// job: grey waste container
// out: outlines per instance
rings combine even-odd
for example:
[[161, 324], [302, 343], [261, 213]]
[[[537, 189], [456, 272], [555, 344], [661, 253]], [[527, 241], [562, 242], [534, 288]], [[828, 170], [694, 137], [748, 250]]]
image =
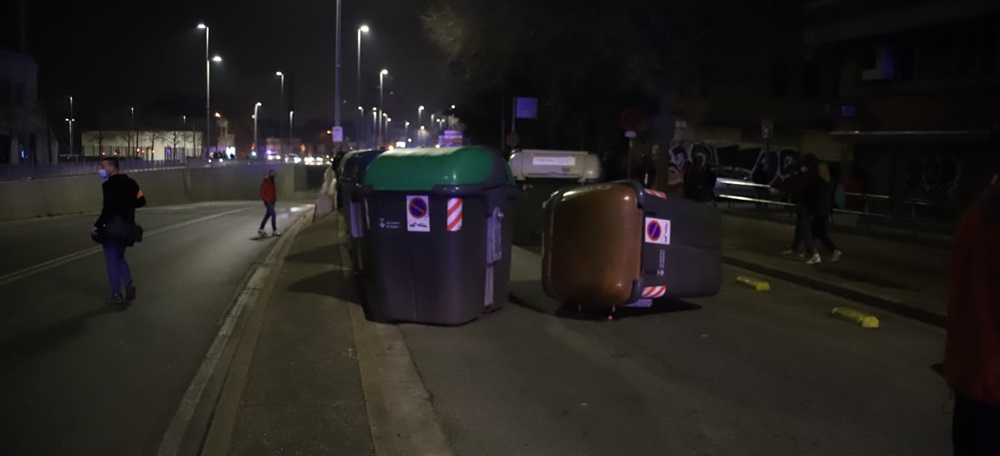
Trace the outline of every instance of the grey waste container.
[[511, 207], [515, 220], [514, 229], [514, 245], [540, 245], [545, 221], [543, 205], [554, 192], [577, 185], [597, 182], [602, 178], [602, 172], [599, 157], [582, 151], [571, 151], [525, 149], [515, 151], [510, 158], [509, 163], [518, 187], [518, 196]]
[[389, 151], [377, 157], [368, 168], [363, 179], [362, 205], [365, 209], [363, 253], [364, 269], [360, 277], [365, 297], [366, 315], [371, 320], [385, 322], [412, 322], [443, 325], [460, 325], [502, 306], [507, 300], [511, 252], [511, 218], [507, 216], [508, 202], [517, 193], [508, 166], [494, 150], [480, 147], [459, 147]]
[[360, 192], [363, 177], [368, 167], [375, 158], [386, 150], [383, 149], [354, 151], [344, 157], [337, 182], [338, 209], [345, 219], [349, 236], [348, 249], [352, 262], [354, 272], [360, 272], [363, 268], [363, 259], [361, 255], [360, 245], [363, 240], [362, 210]]

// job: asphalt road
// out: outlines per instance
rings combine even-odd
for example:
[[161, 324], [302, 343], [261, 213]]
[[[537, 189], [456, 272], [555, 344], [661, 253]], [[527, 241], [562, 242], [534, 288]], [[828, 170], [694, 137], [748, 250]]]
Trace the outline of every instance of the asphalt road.
[[[126, 252], [138, 289], [138, 300], [126, 310], [114, 308], [103, 303], [109, 294], [103, 256], [88, 235], [95, 214], [37, 219], [0, 223], [0, 357], [0, 455], [155, 455], [167, 427], [248, 272], [275, 239], [254, 239], [263, 210], [259, 203], [238, 202], [141, 209], [137, 218], [146, 230], [146, 240]], [[288, 224], [305, 205], [279, 204], [279, 229]]]
[[513, 305], [457, 329], [404, 324], [402, 331], [415, 364], [433, 400], [435, 410], [457, 455], [854, 455], [949, 455], [951, 396], [941, 377], [930, 368], [943, 358], [943, 330], [894, 315], [883, 315], [881, 330], [866, 330], [826, 315], [835, 306], [856, 304], [776, 280], [772, 292], [757, 292], [733, 284], [738, 271], [727, 267], [724, 290], [714, 298], [662, 304], [653, 309], [625, 311], [617, 322], [560, 309], [541, 292], [537, 257], [521, 252], [515, 256], [513, 287], [528, 305]]

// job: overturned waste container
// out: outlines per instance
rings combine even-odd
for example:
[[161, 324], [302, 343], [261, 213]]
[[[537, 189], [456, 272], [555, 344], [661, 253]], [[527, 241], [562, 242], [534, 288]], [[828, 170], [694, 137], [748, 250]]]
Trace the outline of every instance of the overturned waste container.
[[518, 187], [518, 196], [511, 207], [515, 218], [514, 231], [514, 245], [540, 245], [542, 240], [542, 233], [545, 223], [544, 204], [555, 191], [579, 185], [598, 182], [603, 177], [599, 156], [582, 151], [573, 151], [522, 149], [514, 152], [509, 160], [510, 166]]
[[565, 304], [591, 308], [615, 308], [657, 298], [686, 298], [716, 295], [721, 287], [721, 216], [713, 207], [648, 189], [633, 181], [618, 181], [612, 183], [584, 186], [557, 192], [546, 204], [547, 221], [543, 257], [543, 287], [548, 295]]
[[481, 147], [457, 147], [389, 151], [377, 157], [368, 168], [363, 178], [364, 236], [362, 247], [364, 266], [361, 276], [368, 319], [384, 322], [413, 322], [444, 325], [459, 325], [506, 304], [511, 263], [511, 218], [507, 216], [508, 202], [517, 193], [508, 166], [496, 151]]
[[349, 236], [348, 249], [352, 262], [354, 272], [360, 272], [363, 267], [363, 259], [360, 253], [360, 245], [364, 234], [363, 225], [363, 215], [360, 194], [362, 179], [368, 167], [374, 159], [385, 151], [384, 149], [375, 149], [350, 152], [343, 158], [339, 172], [336, 187], [336, 193], [338, 204], [338, 210], [344, 218]]

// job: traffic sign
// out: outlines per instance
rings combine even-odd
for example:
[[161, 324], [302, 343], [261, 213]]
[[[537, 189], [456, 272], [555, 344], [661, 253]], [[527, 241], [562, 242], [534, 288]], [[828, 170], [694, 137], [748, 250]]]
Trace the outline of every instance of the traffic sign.
[[339, 126], [334, 126], [331, 130], [332, 141], [335, 143], [339, 143], [344, 141], [343, 128]]
[[430, 232], [430, 222], [428, 196], [406, 196], [407, 216], [407, 231], [414, 232]]

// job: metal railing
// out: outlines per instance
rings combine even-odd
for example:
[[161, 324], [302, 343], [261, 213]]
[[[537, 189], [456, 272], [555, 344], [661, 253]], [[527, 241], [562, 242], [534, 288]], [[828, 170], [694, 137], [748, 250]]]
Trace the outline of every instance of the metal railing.
[[[902, 198], [885, 195], [860, 193], [844, 193], [847, 200], [844, 208], [833, 208], [833, 214], [852, 215], [858, 217], [861, 225], [871, 228], [872, 222], [878, 220], [899, 222], [914, 234], [926, 227], [947, 228], [953, 225], [959, 218], [962, 208], [952, 203], [915, 198]], [[719, 178], [717, 182], [717, 200], [728, 201], [731, 209], [734, 202], [752, 203], [757, 206], [791, 208], [795, 206], [788, 196], [775, 190], [769, 185], [730, 179]], [[754, 189], [755, 196], [742, 195], [729, 192], [739, 189]]]
[[[78, 175], [96, 173], [100, 166], [98, 161], [85, 161], [83, 162], [67, 162], [57, 163], [0, 165], [0, 180], [22, 180], [52, 177]], [[119, 163], [124, 172], [133, 172], [183, 168], [187, 165], [181, 161], [156, 161], [134, 160], [123, 160]]]

